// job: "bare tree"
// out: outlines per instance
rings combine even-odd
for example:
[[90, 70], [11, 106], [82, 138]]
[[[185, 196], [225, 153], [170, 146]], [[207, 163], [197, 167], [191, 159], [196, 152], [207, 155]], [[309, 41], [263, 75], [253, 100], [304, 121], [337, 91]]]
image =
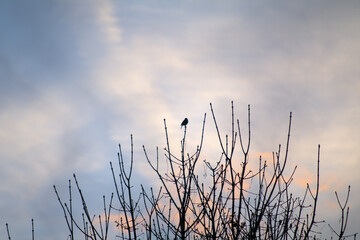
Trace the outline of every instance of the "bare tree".
[[[75, 239], [75, 230], [78, 229], [85, 237], [85, 239], [107, 239], [110, 223], [110, 214], [111, 208], [107, 207], [105, 196], [103, 196], [103, 200], [104, 212], [105, 219], [101, 219], [101, 215], [98, 215], [98, 227], [96, 224], [96, 215], [90, 215], [85, 198], [80, 187], [77, 179], [75, 174], [73, 174], [77, 189], [81, 199], [83, 209], [82, 218], [82, 223], [76, 221], [73, 211], [72, 202], [72, 193], [71, 180], [69, 180], [69, 204], [62, 201], [58, 192], [55, 185], [53, 186], [59, 202], [63, 211], [65, 220], [69, 230], [69, 235], [68, 235], [71, 240]], [[109, 206], [111, 206], [113, 198], [113, 194], [112, 193]], [[104, 221], [105, 227], [103, 224]]]
[[[165, 236], [170, 237], [170, 231], [172, 237], [176, 239], [186, 239], [191, 236], [199, 222], [202, 215], [203, 209], [197, 207], [197, 204], [193, 198], [196, 193], [196, 183], [197, 177], [195, 173], [195, 168], [199, 159], [203, 141], [206, 114], [205, 113], [203, 124], [200, 143], [193, 154], [185, 153], [187, 124], [182, 124], [184, 127], [184, 135], [181, 144], [181, 153], [179, 157], [175, 156], [171, 151], [165, 118], [164, 120], [166, 140], [165, 156], [170, 166], [169, 172], [163, 173], [159, 170], [158, 159], [158, 153], [156, 159], [156, 165], [151, 162], [144, 146], [143, 149], [147, 160], [150, 166], [157, 175], [162, 184], [162, 187], [158, 195], [161, 195], [163, 189], [164, 189], [163, 196], [169, 199], [169, 204], [163, 208], [159, 203], [159, 197], [153, 202], [154, 196], [152, 192], [150, 195], [143, 191], [144, 200], [149, 202], [155, 212], [157, 219], [160, 219], [165, 224], [166, 228], [152, 227], [150, 233], [158, 237]], [[147, 226], [154, 225], [150, 222], [147, 222]], [[170, 218], [167, 216], [172, 216], [175, 215], [175, 217]], [[174, 211], [173, 215], [170, 211]]]
[[[239, 120], [235, 120], [234, 107], [231, 102], [231, 133], [223, 138], [215, 114], [212, 104], [210, 104], [211, 113], [221, 150], [221, 156], [217, 161], [205, 160], [200, 160], [204, 137], [206, 117], [205, 113], [200, 134], [200, 140], [193, 153], [187, 152], [187, 124], [182, 124], [184, 133], [180, 142], [181, 148], [179, 155], [174, 153], [168, 134], [167, 124], [164, 118], [164, 124], [166, 143], [164, 150], [164, 158], [170, 168], [166, 171], [159, 167], [160, 155], [157, 147], [155, 157], [150, 156], [144, 145], [143, 149], [146, 160], [160, 182], [161, 187], [157, 188], [140, 185], [135, 191], [132, 182], [134, 155], [132, 135], [131, 142], [130, 166], [127, 171], [120, 144], [118, 156], [118, 174], [110, 162], [117, 199], [113, 202], [113, 194], [107, 208], [104, 196], [104, 220], [99, 216], [98, 226], [94, 222], [94, 217], [90, 215], [86, 202], [75, 175], [74, 176], [77, 189], [82, 201], [83, 211], [83, 224], [76, 223], [72, 209], [71, 184], [69, 180], [69, 205], [63, 202], [54, 186], [70, 232], [70, 236], [72, 240], [76, 228], [88, 239], [107, 239], [110, 220], [110, 210], [116, 210], [120, 216], [120, 221], [115, 223], [121, 233], [117, 237], [121, 239], [272, 239], [316, 239], [321, 233], [317, 230], [319, 224], [324, 222], [318, 220], [316, 215], [319, 196], [320, 178], [320, 144], [318, 148], [315, 191], [308, 184], [302, 196], [294, 196], [290, 188], [297, 167], [293, 168], [289, 177], [284, 174], [289, 159], [288, 154], [290, 143], [292, 112], [290, 115], [285, 148], [279, 145], [277, 151], [272, 153], [272, 161], [268, 163], [259, 156], [257, 169], [251, 169], [249, 163], [254, 160], [249, 158], [251, 135], [250, 106], [248, 108], [247, 133], [245, 142]], [[346, 235], [345, 232], [348, 221], [349, 210], [347, 206], [350, 192], [350, 186], [344, 203], [342, 205], [336, 192], [335, 194], [341, 211], [340, 231], [336, 231], [331, 227], [340, 240], [349, 237], [356, 238], [356, 234]], [[210, 174], [210, 178], [199, 175], [197, 169], [199, 164], [207, 169]]]

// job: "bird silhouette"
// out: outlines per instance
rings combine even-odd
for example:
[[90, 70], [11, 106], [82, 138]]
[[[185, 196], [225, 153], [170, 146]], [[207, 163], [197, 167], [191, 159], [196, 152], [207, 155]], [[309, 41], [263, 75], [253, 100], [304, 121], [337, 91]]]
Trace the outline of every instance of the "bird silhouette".
[[182, 126], [186, 126], [188, 123], [188, 119], [186, 118], [182, 121], [181, 126], [182, 129]]

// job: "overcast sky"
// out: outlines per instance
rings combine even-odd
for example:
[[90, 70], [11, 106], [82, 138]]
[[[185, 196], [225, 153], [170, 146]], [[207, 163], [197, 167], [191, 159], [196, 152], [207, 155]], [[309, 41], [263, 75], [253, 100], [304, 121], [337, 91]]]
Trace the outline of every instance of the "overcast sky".
[[[334, 190], [345, 196], [347, 185], [352, 184], [349, 232], [359, 232], [360, 198], [360, 74], [360, 1], [166, 1], [54, 0], [20, 1], [15, 0], [0, 2], [0, 238], [6, 238], [5, 223], [9, 222], [13, 239], [29, 239], [31, 231], [31, 217], [35, 219], [37, 239], [66, 239], [67, 232], [61, 209], [51, 186], [55, 184], [66, 199], [68, 180], [75, 171], [94, 209], [102, 204], [102, 195], [110, 196], [113, 189], [108, 161], [116, 161], [117, 144], [121, 143], [125, 151], [129, 151], [130, 134], [134, 135], [134, 143], [137, 160], [135, 170], [139, 181], [153, 181], [140, 150], [143, 143], [148, 149], [164, 148], [163, 119], [166, 118], [174, 145], [178, 146], [181, 135], [179, 126], [184, 117], [188, 117], [189, 146], [198, 142], [204, 113], [208, 114], [205, 138], [212, 139], [214, 129], [208, 104], [212, 102], [224, 130], [229, 128], [231, 100], [235, 102], [236, 116], [246, 124], [247, 105], [251, 104], [254, 161], [258, 152], [268, 153], [276, 150], [279, 143], [285, 144], [289, 112], [293, 112], [292, 140], [290, 146], [290, 166], [300, 166], [294, 184], [301, 186], [305, 181], [314, 184], [317, 144], [321, 144], [321, 174], [320, 213], [324, 220], [335, 221], [340, 213], [336, 205]], [[211, 158], [217, 142], [208, 142], [203, 155]]]

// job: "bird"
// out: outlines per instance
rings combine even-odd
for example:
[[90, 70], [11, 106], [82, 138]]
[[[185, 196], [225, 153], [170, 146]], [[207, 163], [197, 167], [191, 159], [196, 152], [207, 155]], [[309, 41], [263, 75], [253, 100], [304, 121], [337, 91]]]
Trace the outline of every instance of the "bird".
[[181, 125], [181, 129], [183, 125], [184, 127], [185, 125], [185, 128], [188, 123], [188, 119], [186, 118], [182, 121]]

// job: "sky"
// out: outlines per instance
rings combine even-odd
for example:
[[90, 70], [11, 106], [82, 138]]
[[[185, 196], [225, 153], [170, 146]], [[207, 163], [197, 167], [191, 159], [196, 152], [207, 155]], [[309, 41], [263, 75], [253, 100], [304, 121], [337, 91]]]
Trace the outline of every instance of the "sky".
[[179, 147], [182, 131], [178, 128], [184, 117], [189, 118], [188, 131], [188, 146], [198, 145], [203, 117], [207, 112], [204, 157], [216, 159], [219, 153], [209, 106], [211, 102], [224, 132], [229, 130], [231, 113], [231, 101], [234, 101], [236, 117], [246, 126], [247, 106], [251, 104], [252, 144], [252, 155], [255, 161], [260, 152], [266, 154], [277, 150], [278, 144], [285, 144], [290, 111], [293, 113], [289, 167], [298, 166], [294, 184], [298, 186], [314, 182], [317, 153], [317, 145], [321, 143], [321, 184], [319, 217], [336, 224], [341, 211], [336, 207], [335, 190], [344, 200], [348, 184], [351, 185], [350, 210], [348, 233], [359, 232], [360, 210], [360, 176], [357, 172], [360, 168], [360, 1], [315, 1], [216, 1], [191, 0], [176, 1], [48, 0], [24, 1], [14, 0], [0, 2], [0, 239], [7, 238], [5, 224], [8, 223], [13, 239], [25, 239], [31, 235], [31, 218], [35, 220], [36, 239], [65, 239], [67, 235], [66, 223], [52, 187], [56, 185], [61, 195], [66, 199], [68, 181], [75, 172], [92, 209], [102, 209], [102, 195], [109, 197], [114, 190], [109, 163], [115, 161], [119, 142], [127, 157], [130, 149], [130, 135], [133, 134], [136, 159], [134, 173], [137, 177], [134, 184], [145, 182], [156, 184], [142, 152], [142, 144], [151, 150], [165, 147], [163, 119], [166, 119], [172, 144]]

